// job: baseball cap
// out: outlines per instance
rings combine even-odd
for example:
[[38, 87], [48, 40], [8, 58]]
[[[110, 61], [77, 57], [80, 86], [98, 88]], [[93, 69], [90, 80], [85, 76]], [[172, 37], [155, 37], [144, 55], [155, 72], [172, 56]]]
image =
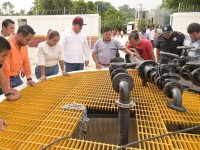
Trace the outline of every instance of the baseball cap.
[[162, 32], [163, 34], [167, 34], [171, 32], [172, 30], [173, 32], [171, 25], [165, 25], [164, 27], [163, 25]]
[[79, 24], [80, 26], [87, 25], [83, 23], [83, 18], [79, 16], [75, 17], [73, 20], [73, 24]]

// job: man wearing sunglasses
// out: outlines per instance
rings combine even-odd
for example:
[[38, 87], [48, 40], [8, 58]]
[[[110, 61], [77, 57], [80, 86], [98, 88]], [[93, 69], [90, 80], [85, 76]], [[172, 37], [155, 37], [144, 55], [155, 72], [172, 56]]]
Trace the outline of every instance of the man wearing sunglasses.
[[184, 34], [183, 34], [179, 32], [173, 31], [171, 25], [167, 25], [163, 26], [162, 30], [162, 34], [158, 36], [156, 43], [156, 56], [158, 61], [159, 57], [160, 51], [166, 52], [178, 55], [179, 56], [181, 56], [181, 50], [176, 48], [179, 46], [183, 46], [184, 45], [184, 41], [185, 37]]

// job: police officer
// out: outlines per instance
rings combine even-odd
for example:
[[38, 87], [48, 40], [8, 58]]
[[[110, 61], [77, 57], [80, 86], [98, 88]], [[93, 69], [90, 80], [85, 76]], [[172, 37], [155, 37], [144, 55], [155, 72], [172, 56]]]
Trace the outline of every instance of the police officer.
[[185, 37], [184, 34], [179, 32], [173, 31], [171, 26], [169, 25], [165, 25], [162, 29], [162, 34], [158, 36], [156, 43], [156, 53], [157, 61], [160, 53], [160, 51], [161, 51], [175, 54], [181, 56], [181, 50], [176, 48], [179, 46], [183, 46]]

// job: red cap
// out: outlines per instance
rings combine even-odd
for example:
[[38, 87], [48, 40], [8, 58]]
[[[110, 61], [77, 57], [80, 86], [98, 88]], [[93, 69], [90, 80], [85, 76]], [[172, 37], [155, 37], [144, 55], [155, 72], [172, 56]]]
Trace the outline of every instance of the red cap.
[[78, 16], [74, 18], [73, 23], [74, 24], [79, 24], [80, 26], [87, 25], [83, 23], [83, 18], [79, 16]]

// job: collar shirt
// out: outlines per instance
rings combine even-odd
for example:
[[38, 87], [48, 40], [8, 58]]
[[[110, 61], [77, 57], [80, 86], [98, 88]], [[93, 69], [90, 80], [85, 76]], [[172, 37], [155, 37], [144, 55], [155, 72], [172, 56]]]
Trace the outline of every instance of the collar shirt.
[[149, 38], [150, 41], [154, 40], [154, 38], [155, 32], [152, 30], [147, 29], [146, 32], [148, 34]]
[[52, 46], [52, 47], [47, 44], [46, 41], [44, 42], [42, 42], [38, 44], [38, 58], [37, 56], [38, 60], [38, 66], [52, 67], [53, 66], [57, 65], [58, 61], [63, 60], [64, 60], [63, 51], [61, 45], [59, 43], [54, 46]]
[[89, 48], [87, 38], [84, 32], [80, 31], [79, 33], [75, 33], [73, 29], [71, 28], [66, 30], [62, 33], [60, 42], [62, 46], [64, 54], [64, 61], [68, 63], [84, 63], [85, 60], [89, 60]]
[[140, 31], [139, 36], [139, 38], [142, 39], [149, 39], [149, 35], [146, 33], [142, 34]]
[[156, 41], [156, 48], [160, 50], [161, 51], [175, 54], [181, 56], [181, 52], [183, 52], [179, 49], [176, 48], [179, 46], [183, 46], [185, 37], [184, 34], [183, 34], [179, 32], [174, 31], [169, 39], [164, 38], [163, 35], [164, 34], [159, 35]]
[[116, 50], [113, 50], [110, 48], [114, 47], [118, 47], [116, 48], [123, 47], [123, 46], [119, 41], [115, 39], [111, 39], [111, 40], [107, 42], [102, 39], [101, 39], [97, 41], [96, 41], [94, 45], [93, 52], [95, 52], [97, 56], [97, 58], [99, 62], [99, 63], [104, 64], [110, 64], [110, 60], [114, 57], [115, 57], [116, 53]]
[[11, 46], [11, 49], [8, 55], [7, 56], [5, 61], [3, 65], [3, 71], [8, 83], [8, 87], [10, 87], [10, 76], [18, 76], [20, 74], [20, 70], [23, 68], [27, 79], [31, 77], [31, 71], [30, 62], [28, 56], [28, 50], [27, 46], [18, 46], [14, 38], [14, 36], [10, 36], [9, 38], [8, 36], [8, 40]]
[[196, 47], [194, 48], [190, 49], [188, 52], [190, 62], [191, 61], [193, 61], [200, 62], [200, 39], [195, 41], [193, 41], [189, 38], [188, 37], [185, 41], [185, 45], [188, 46]]

